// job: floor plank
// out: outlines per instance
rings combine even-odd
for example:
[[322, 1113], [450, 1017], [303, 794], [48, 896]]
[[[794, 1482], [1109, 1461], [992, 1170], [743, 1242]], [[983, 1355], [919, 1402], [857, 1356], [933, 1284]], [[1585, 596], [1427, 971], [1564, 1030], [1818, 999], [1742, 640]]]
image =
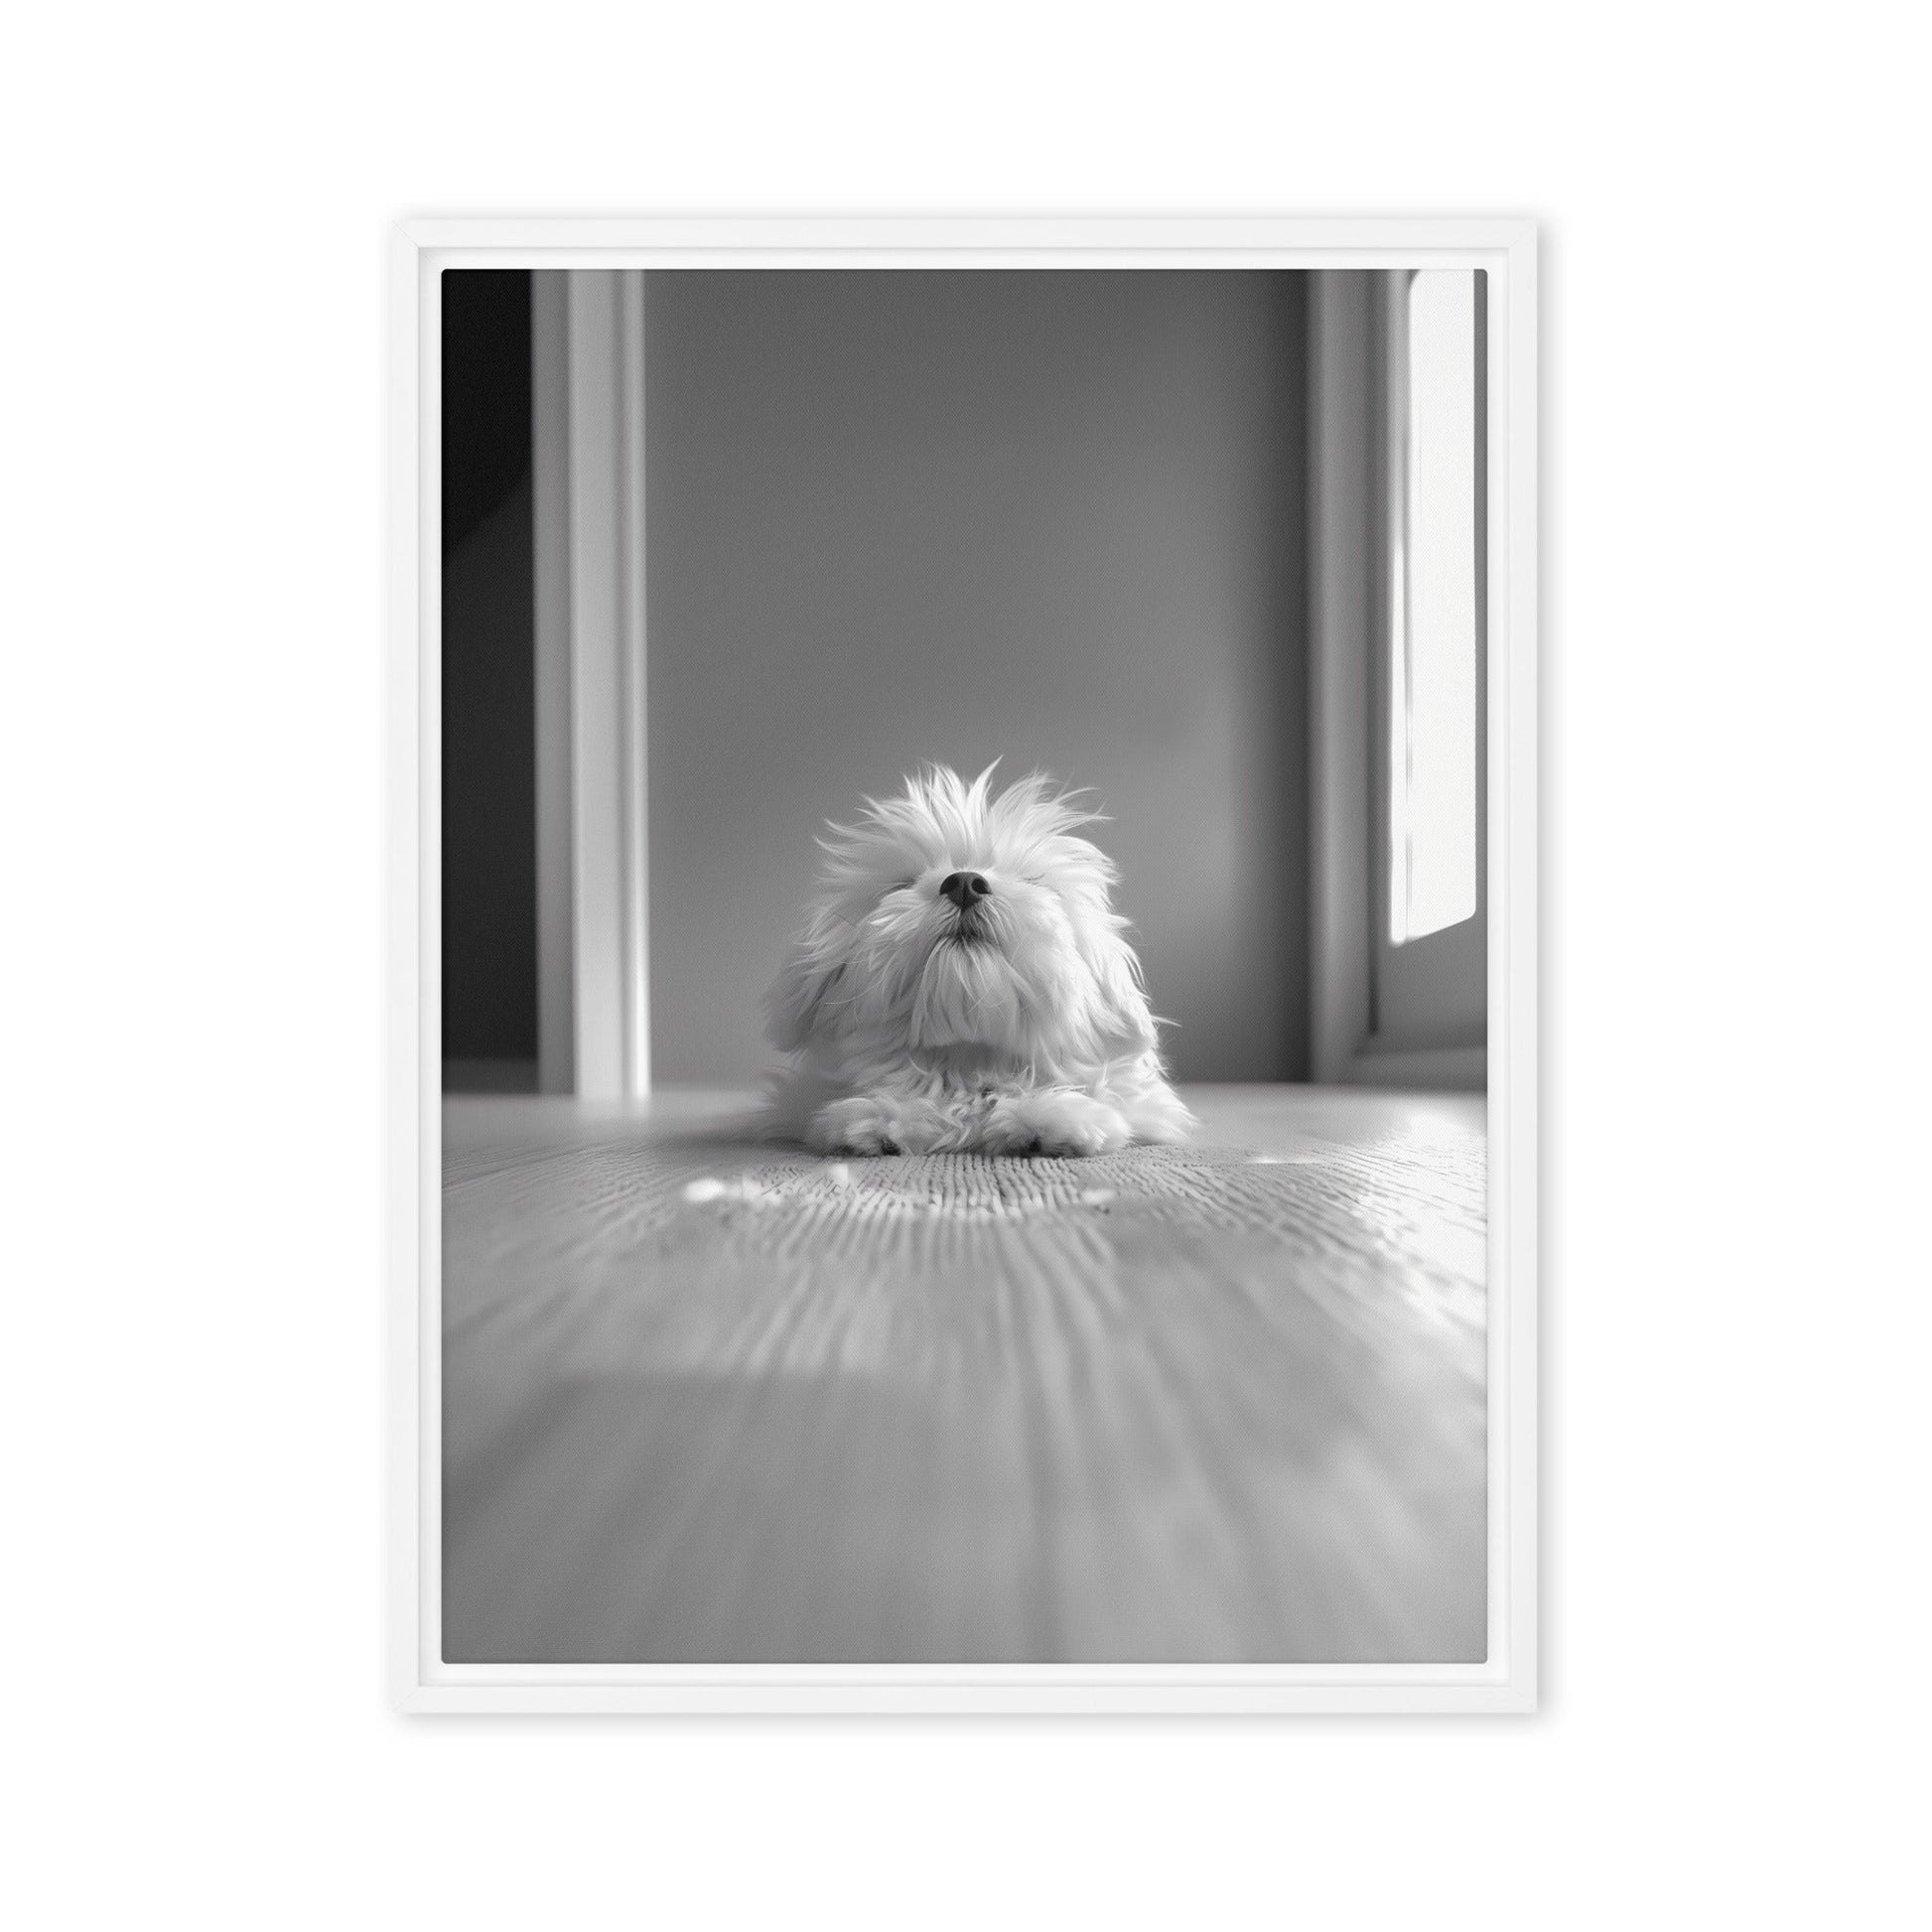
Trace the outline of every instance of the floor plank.
[[1177, 1662], [1478, 1660], [1484, 1648], [1484, 1131], [1481, 1099], [1300, 1088], [1201, 1088], [1187, 1094], [1206, 1124], [1198, 1144], [1068, 1163], [942, 1156], [832, 1163], [745, 1139], [746, 1096], [672, 1093], [640, 1109], [530, 1097], [450, 1097], [444, 1104], [444, 1655], [465, 1662]]

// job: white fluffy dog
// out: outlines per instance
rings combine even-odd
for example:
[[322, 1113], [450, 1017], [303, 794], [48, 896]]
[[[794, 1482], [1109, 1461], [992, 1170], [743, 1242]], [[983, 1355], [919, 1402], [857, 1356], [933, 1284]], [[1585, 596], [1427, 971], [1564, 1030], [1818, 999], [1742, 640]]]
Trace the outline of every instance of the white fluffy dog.
[[1138, 965], [1108, 897], [1117, 870], [1077, 829], [1097, 820], [1036, 774], [990, 795], [991, 766], [969, 785], [949, 769], [931, 768], [907, 780], [901, 796], [868, 800], [859, 824], [829, 827], [819, 894], [767, 999], [767, 1037], [789, 1058], [774, 1091], [771, 1130], [826, 1154], [960, 1152], [1080, 1156], [1183, 1138], [1196, 1123], [1167, 1082]]

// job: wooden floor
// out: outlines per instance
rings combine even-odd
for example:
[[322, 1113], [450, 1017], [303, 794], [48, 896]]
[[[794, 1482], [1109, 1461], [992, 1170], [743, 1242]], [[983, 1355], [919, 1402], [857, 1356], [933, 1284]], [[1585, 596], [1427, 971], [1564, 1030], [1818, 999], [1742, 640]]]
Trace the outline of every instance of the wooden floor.
[[1198, 1144], [1068, 1163], [935, 1156], [837, 1163], [748, 1144], [734, 1125], [746, 1098], [672, 1094], [638, 1110], [525, 1096], [445, 1101], [444, 1656], [452, 1662], [1129, 1662], [1476, 1660], [1485, 1650], [1484, 1131], [1481, 1099], [1298, 1088], [1199, 1088], [1187, 1094], [1207, 1126]]

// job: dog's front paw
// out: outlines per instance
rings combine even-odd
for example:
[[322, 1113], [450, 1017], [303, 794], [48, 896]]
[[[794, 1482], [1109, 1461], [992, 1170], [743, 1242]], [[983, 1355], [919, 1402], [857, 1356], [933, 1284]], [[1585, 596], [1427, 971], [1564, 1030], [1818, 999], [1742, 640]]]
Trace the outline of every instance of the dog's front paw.
[[829, 1155], [883, 1156], [925, 1152], [936, 1137], [937, 1123], [923, 1104], [897, 1101], [884, 1095], [869, 1094], [829, 1103], [812, 1116], [805, 1139], [814, 1152]]
[[988, 1152], [1052, 1157], [1087, 1157], [1128, 1147], [1133, 1137], [1128, 1122], [1116, 1108], [1082, 1093], [1061, 1089], [1004, 1100], [995, 1106], [984, 1128], [983, 1140]]

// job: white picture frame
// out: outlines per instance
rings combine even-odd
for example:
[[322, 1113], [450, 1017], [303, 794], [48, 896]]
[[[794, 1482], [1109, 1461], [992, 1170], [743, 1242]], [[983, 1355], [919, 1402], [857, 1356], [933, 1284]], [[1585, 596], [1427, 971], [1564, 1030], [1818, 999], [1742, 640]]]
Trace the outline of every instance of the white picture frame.
[[[389, 1678], [394, 1704], [405, 1713], [1527, 1713], [1537, 1706], [1538, 1449], [1538, 253], [1534, 225], [1522, 219], [959, 220], [414, 219], [390, 237], [388, 771], [388, 1163]], [[1487, 275], [1488, 1658], [1478, 1665], [1116, 1666], [448, 1666], [440, 1658], [439, 276], [445, 268], [1466, 269]], [[609, 1022], [626, 1080], [638, 1075], [641, 1006]], [[1345, 1005], [1354, 968], [1346, 956], [1317, 963], [1317, 1050], [1323, 983]], [[636, 918], [621, 957], [636, 961], [647, 883], [633, 863]], [[641, 773], [612, 766], [612, 795], [641, 798]], [[599, 962], [608, 984], [622, 981], [622, 960]]]

